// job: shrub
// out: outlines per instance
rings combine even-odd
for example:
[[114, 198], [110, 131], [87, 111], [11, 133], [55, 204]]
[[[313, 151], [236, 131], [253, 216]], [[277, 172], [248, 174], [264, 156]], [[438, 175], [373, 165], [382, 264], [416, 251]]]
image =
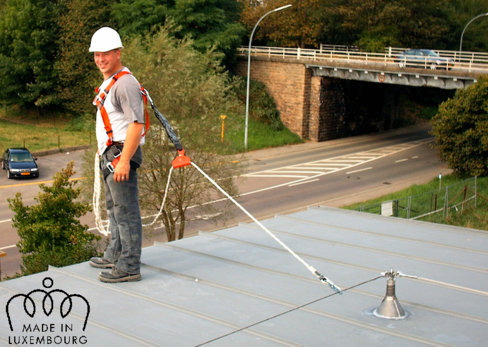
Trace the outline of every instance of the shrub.
[[442, 103], [439, 108], [439, 112], [435, 116], [432, 121], [432, 133], [435, 137], [435, 142], [441, 156], [455, 172], [461, 175], [488, 175], [488, 78], [481, 77], [478, 82], [465, 89], [458, 90], [454, 97]]
[[[249, 116], [254, 119], [270, 126], [272, 130], [278, 131], [283, 129], [284, 126], [280, 118], [280, 114], [276, 107], [275, 101], [268, 93], [264, 84], [258, 81], [250, 80], [249, 97], [250, 100], [249, 105]], [[246, 97], [246, 78], [239, 78], [240, 82], [236, 91], [237, 94], [242, 102], [245, 103]]]
[[74, 182], [70, 182], [69, 178], [74, 174], [73, 167], [73, 161], [67, 167], [56, 174], [52, 186], [48, 187], [41, 183], [40, 187], [41, 191], [35, 199], [37, 204], [30, 206], [24, 205], [21, 194], [17, 193], [15, 198], [8, 199], [10, 209], [16, 214], [13, 218], [13, 226], [17, 228], [20, 239], [17, 245], [22, 256], [23, 262], [21, 269], [24, 275], [31, 274], [48, 270], [48, 265], [59, 266], [65, 266], [87, 260], [97, 253], [96, 241], [99, 237], [86, 231], [88, 227], [81, 224], [78, 218], [84, 215], [91, 208], [88, 204], [75, 201], [81, 193], [79, 189], [74, 188]]

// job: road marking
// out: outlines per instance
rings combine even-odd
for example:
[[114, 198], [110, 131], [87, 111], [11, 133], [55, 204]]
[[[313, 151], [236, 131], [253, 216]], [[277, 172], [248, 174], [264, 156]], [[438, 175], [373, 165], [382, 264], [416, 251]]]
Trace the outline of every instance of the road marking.
[[[394, 152], [390, 150], [384, 151], [386, 153], [379, 154], [372, 159], [366, 160], [363, 162], [360, 161], [355, 165], [345, 164], [327, 163], [327, 165], [333, 165], [333, 167], [328, 167], [324, 168], [324, 172], [320, 172], [314, 176], [302, 176], [285, 174], [287, 175], [279, 174], [279, 169], [264, 170], [253, 173], [242, 175], [244, 177], [294, 178], [298, 178], [296, 181], [281, 183], [276, 185], [270, 186], [240, 194], [236, 197], [243, 197], [283, 187], [288, 187], [318, 181], [320, 176], [329, 174], [366, 163], [406, 149], [410, 149], [415, 147], [432, 141], [432, 139], [423, 139], [425, 140], [412, 141], [410, 146], [399, 149], [397, 148], [401, 146], [391, 146], [398, 149]], [[228, 200], [227, 196], [204, 203], [201, 205], [194, 205], [187, 207], [190, 209], [200, 206], [208, 205]], [[322, 161], [317, 161], [303, 164], [299, 164], [295, 166], [312, 165], [318, 165], [317, 163]], [[154, 218], [156, 214], [148, 216], [143, 216], [142, 219], [150, 218]], [[88, 228], [88, 231], [98, 231], [97, 227]], [[372, 153], [373, 151], [367, 153]]]
[[259, 177], [268, 178], [307, 178], [307, 176], [301, 175], [290, 175], [276, 174], [274, 175], [270, 173], [268, 174], [264, 174], [259, 176]]
[[370, 170], [374, 167], [369, 167], [365, 168], [352, 171], [346, 172], [346, 174], [349, 174], [361, 172], [369, 170]]
[[0, 221], [0, 223], [12, 222], [11, 221], [11, 219], [6, 219], [8, 220], [4, 220]]
[[[418, 140], [405, 143], [362, 152], [354, 153], [346, 155], [324, 159], [288, 166], [266, 170], [254, 172], [243, 175], [244, 177], [267, 178], [299, 178], [299, 181], [313, 179], [325, 175], [334, 173], [340, 171], [350, 169], [387, 156], [395, 154], [399, 152], [419, 146], [432, 141], [431, 137], [426, 139]], [[348, 173], [358, 172], [360, 171], [351, 171]], [[294, 181], [287, 184], [294, 184]]]
[[15, 244], [13, 245], [2, 247], [1, 246], [0, 250], [8, 249], [17, 247]]
[[[25, 183], [21, 183], [6, 185], [0, 186], [0, 189], [10, 188], [26, 186], [34, 185], [45, 184], [53, 183], [55, 181], [53, 180], [48, 180], [44, 181], [38, 181]], [[85, 177], [78, 177], [76, 178], [71, 178], [67, 181], [74, 181], [83, 180], [87, 178]]]
[[289, 184], [288, 186], [290, 187], [304, 184], [311, 183], [316, 181], [320, 181], [319, 180], [318, 178], [310, 180], [309, 180], [296, 183]]
[[407, 159], [399, 159], [401, 160], [396, 160], [395, 163], [399, 163], [404, 162], [409, 160]]

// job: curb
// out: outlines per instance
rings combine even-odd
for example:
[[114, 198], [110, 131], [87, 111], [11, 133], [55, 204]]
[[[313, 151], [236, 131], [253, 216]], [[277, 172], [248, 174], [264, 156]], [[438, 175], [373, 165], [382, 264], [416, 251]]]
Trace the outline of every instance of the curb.
[[35, 156], [45, 156], [53, 154], [61, 153], [65, 153], [71, 151], [87, 149], [91, 147], [91, 145], [85, 145], [81, 146], [78, 146], [62, 148], [49, 150], [34, 152], [32, 152], [32, 155]]

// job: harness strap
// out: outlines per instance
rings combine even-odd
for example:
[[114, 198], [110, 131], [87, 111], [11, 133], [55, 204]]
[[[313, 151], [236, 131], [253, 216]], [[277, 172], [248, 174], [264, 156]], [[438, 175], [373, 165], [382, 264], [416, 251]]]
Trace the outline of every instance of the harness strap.
[[[108, 138], [108, 139], [106, 144], [108, 148], [113, 142], [113, 132], [109, 117], [104, 105], [107, 96], [111, 89], [118, 79], [127, 74], [132, 74], [127, 71], [120, 71], [112, 77], [111, 81], [103, 91], [102, 93], [99, 93], [99, 88], [96, 88], [97, 95], [95, 98], [94, 102], [97, 108], [100, 112]], [[145, 127], [144, 131], [142, 136], [145, 136], [149, 128], [149, 114], [147, 110], [147, 99], [145, 89], [141, 86], [141, 93], [144, 103]]]
[[[104, 92], [100, 93], [98, 88], [96, 88], [97, 97], [96, 95], [94, 102], [101, 115], [106, 133], [108, 137], [106, 144], [107, 148], [110, 148], [113, 144], [113, 132], [109, 117], [104, 105], [107, 96], [111, 89], [118, 79], [127, 74], [132, 74], [127, 71], [120, 71], [112, 77], [111, 81], [103, 91]], [[149, 128], [149, 114], [147, 108], [147, 93], [144, 87], [140, 86], [141, 93], [144, 103], [145, 127], [144, 131], [142, 136], [145, 136]], [[117, 157], [110, 163], [111, 167], [111, 172], [115, 168], [120, 159], [121, 158]]]

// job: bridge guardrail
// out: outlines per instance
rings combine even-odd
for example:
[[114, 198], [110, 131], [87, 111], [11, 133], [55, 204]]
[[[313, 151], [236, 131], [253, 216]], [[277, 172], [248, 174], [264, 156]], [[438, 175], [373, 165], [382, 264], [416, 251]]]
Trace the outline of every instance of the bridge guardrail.
[[[409, 67], [426, 69], [453, 70], [472, 73], [470, 72], [488, 73], [488, 53], [476, 52], [467, 52], [449, 51], [435, 50], [441, 57], [452, 59], [452, 64], [442, 64], [436, 66], [426, 59], [415, 61], [403, 61], [395, 57], [399, 54], [407, 49], [403, 48], [396, 48], [390, 47], [386, 48], [384, 53], [364, 52], [345, 46], [336, 46], [321, 45], [321, 49], [309, 49], [282, 47], [251, 46], [251, 54], [257, 56], [263, 56], [280, 58], [284, 59], [289, 58], [293, 59], [320, 62], [344, 62], [351, 64], [377, 65], [388, 66], [396, 69], [401, 68]], [[242, 47], [237, 50], [242, 54], [248, 54], [248, 47]]]
[[[431, 49], [443, 57], [453, 58], [454, 60], [467, 62], [471, 61], [479, 63], [488, 63], [488, 52], [457, 51], [447, 50], [441, 50]], [[330, 44], [321, 44], [319, 51], [345, 51], [358, 52], [360, 51], [359, 47], [355, 46], [340, 45]], [[390, 47], [384, 47], [384, 53], [390, 56], [394, 56], [399, 54], [409, 49], [410, 48]]]

